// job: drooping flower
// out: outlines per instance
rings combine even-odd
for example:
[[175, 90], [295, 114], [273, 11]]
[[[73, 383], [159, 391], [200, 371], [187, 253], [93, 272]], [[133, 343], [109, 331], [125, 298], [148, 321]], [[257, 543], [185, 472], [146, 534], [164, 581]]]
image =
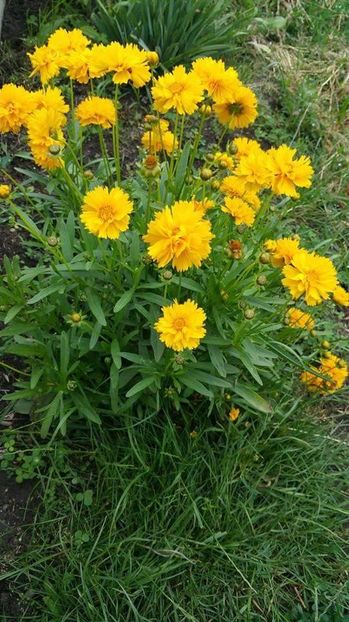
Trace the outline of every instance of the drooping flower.
[[220, 190], [231, 198], [238, 197], [243, 199], [247, 203], [255, 210], [258, 210], [260, 207], [260, 199], [255, 191], [247, 190], [245, 181], [240, 178], [241, 177], [232, 176], [228, 176], [223, 179], [220, 186]]
[[257, 191], [261, 189], [270, 187], [271, 179], [271, 172], [268, 154], [260, 149], [253, 149], [245, 156], [240, 158], [236, 168], [235, 173], [244, 184], [247, 190]]
[[97, 125], [107, 129], [113, 126], [116, 120], [116, 109], [113, 100], [103, 97], [91, 96], [80, 102], [76, 109], [76, 115], [79, 121], [82, 126]]
[[274, 267], [279, 267], [281, 268], [291, 262], [295, 254], [300, 251], [299, 244], [299, 240], [292, 238], [282, 238], [275, 240], [267, 240], [264, 244], [265, 248], [271, 255], [271, 262]]
[[286, 195], [294, 198], [298, 198], [299, 194], [296, 189], [298, 187], [310, 188], [311, 184], [311, 179], [314, 172], [310, 162], [310, 157], [302, 156], [298, 159], [293, 159], [296, 153], [296, 149], [291, 148], [283, 144], [277, 149], [273, 148], [269, 149], [268, 152], [272, 172], [271, 187], [274, 193], [278, 195]]
[[152, 94], [154, 102], [154, 108], [160, 112], [164, 113], [173, 108], [180, 114], [191, 114], [196, 111], [199, 103], [203, 98], [203, 90], [201, 82], [197, 75], [192, 72], [188, 73], [182, 65], [179, 65], [170, 73], [165, 74], [156, 80], [152, 89]]
[[229, 99], [231, 92], [237, 87], [241, 85], [237, 72], [232, 68], [226, 69], [223, 60], [215, 60], [210, 57], [204, 57], [195, 60], [192, 66], [193, 68], [192, 72], [200, 79], [203, 87], [209, 96], [217, 103], [223, 102]]
[[66, 120], [64, 115], [52, 109], [47, 109], [43, 108], [33, 112], [28, 119], [27, 127], [28, 131], [29, 145], [35, 161], [38, 165], [48, 170], [58, 168], [62, 166], [62, 161], [60, 153], [65, 144], [62, 128]]
[[127, 193], [119, 187], [113, 188], [109, 191], [107, 187], [99, 186], [85, 194], [80, 217], [82, 222], [89, 231], [98, 237], [102, 238], [117, 239], [120, 235], [120, 233], [127, 230], [133, 205]]
[[56, 54], [57, 58], [57, 63], [60, 67], [65, 68], [67, 64], [67, 60], [72, 52], [77, 52], [84, 51], [88, 46], [90, 42], [88, 38], [84, 35], [80, 29], [75, 28], [69, 31], [63, 28], [59, 28], [55, 32], [51, 34], [48, 40], [48, 48]]
[[43, 85], [47, 84], [47, 82], [58, 75], [60, 70], [59, 61], [59, 57], [56, 50], [48, 46], [44, 46], [40, 47], [36, 47], [33, 53], [28, 53], [28, 54], [32, 67], [31, 77], [39, 73], [40, 79]]
[[0, 184], [0, 198], [7, 198], [10, 196], [11, 190], [11, 186], [8, 184]]
[[185, 302], [181, 304], [176, 301], [171, 305], [162, 307], [163, 314], [155, 324], [155, 328], [159, 335], [160, 340], [168, 347], [176, 351], [182, 351], [186, 349], [190, 349], [197, 348], [201, 339], [205, 336], [206, 332], [204, 325], [206, 315], [202, 308], [198, 307], [197, 303], [189, 299]]
[[148, 254], [158, 263], [159, 267], [164, 267], [171, 262], [173, 267], [180, 271], [184, 271], [193, 266], [199, 267], [203, 260], [207, 258], [210, 252], [210, 241], [214, 237], [211, 231], [211, 225], [209, 221], [202, 218], [201, 213], [195, 209], [195, 205], [190, 202], [179, 201], [174, 203], [172, 207], [166, 207], [156, 215], [154, 219], [148, 225], [147, 233], [143, 237], [144, 241], [149, 245]]
[[290, 263], [284, 266], [283, 271], [284, 277], [282, 280], [283, 285], [289, 289], [292, 297], [297, 299], [304, 295], [307, 304], [311, 306], [316, 305], [329, 298], [329, 294], [334, 292], [337, 285], [337, 280], [336, 271], [330, 259], [318, 255], [305, 250], [301, 250], [294, 255]]
[[35, 106], [32, 98], [32, 94], [23, 87], [10, 83], [4, 85], [0, 90], [0, 132], [3, 133], [12, 132], [17, 133], [27, 121], [29, 115], [33, 110]]
[[229, 214], [234, 218], [236, 225], [243, 225], [252, 226], [254, 222], [255, 218], [255, 213], [253, 209], [242, 199], [238, 197], [231, 198], [226, 196], [224, 206], [221, 207], [222, 211]]
[[306, 312], [301, 309], [294, 307], [289, 308], [286, 314], [286, 321], [289, 326], [293, 328], [297, 328], [304, 329], [310, 331], [314, 329], [315, 323], [314, 319], [310, 314]]
[[219, 122], [231, 129], [244, 128], [253, 123], [257, 116], [257, 99], [252, 90], [245, 86], [241, 85], [237, 85], [231, 92], [227, 100], [222, 103], [217, 103], [213, 106], [213, 110]]
[[341, 286], [339, 285], [334, 289], [333, 294], [333, 298], [334, 302], [342, 306], [347, 307], [349, 306], [349, 292], [348, 292]]
[[240, 414], [240, 409], [235, 407], [232, 407], [230, 410], [228, 417], [229, 417], [230, 421], [234, 422], [235, 421], [237, 420]]

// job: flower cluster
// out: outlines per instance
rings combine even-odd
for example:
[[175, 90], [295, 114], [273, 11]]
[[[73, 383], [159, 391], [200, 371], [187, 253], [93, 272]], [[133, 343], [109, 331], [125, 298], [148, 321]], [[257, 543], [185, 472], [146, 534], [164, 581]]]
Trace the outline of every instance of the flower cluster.
[[317, 391], [321, 393], [332, 393], [340, 389], [344, 384], [348, 376], [348, 368], [346, 362], [330, 352], [321, 358], [319, 367], [313, 369], [315, 373], [309, 372], [303, 372], [300, 379], [307, 385], [310, 391]]

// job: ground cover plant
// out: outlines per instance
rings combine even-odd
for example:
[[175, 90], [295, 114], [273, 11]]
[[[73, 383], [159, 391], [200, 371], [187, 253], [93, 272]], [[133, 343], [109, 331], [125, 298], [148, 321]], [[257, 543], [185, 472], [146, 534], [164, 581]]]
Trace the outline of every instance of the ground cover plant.
[[[315, 620], [321, 615], [343, 616], [346, 595], [343, 542], [344, 510], [341, 494], [343, 446], [297, 412], [306, 396], [301, 390], [297, 401], [289, 402], [294, 371], [321, 394], [340, 386], [345, 376], [345, 365], [327, 354], [333, 322], [314, 326], [304, 303], [289, 305], [280, 281], [285, 270], [283, 250], [299, 252], [300, 241], [293, 236], [275, 246], [281, 221], [296, 234], [292, 219], [298, 203], [272, 196], [270, 179], [260, 190], [243, 188], [242, 198], [234, 195], [242, 186], [241, 164], [247, 165], [248, 154], [239, 154], [239, 145], [249, 147], [255, 160], [261, 155], [258, 172], [263, 174], [275, 152], [228, 132], [214, 147], [204, 129], [205, 142], [192, 132], [196, 119], [204, 128], [212, 126], [211, 102], [202, 100], [199, 113], [189, 119], [171, 112], [160, 118], [156, 110], [145, 121], [139, 165], [127, 178], [119, 163], [118, 124], [109, 104], [110, 134], [95, 129], [102, 155], [86, 156], [81, 167], [81, 115], [103, 113], [89, 102], [80, 103], [89, 93], [80, 89], [66, 134], [67, 145], [58, 153], [36, 152], [59, 165], [47, 193], [46, 174], [28, 172], [10, 198], [12, 210], [34, 238], [28, 244], [37, 264], [35, 272], [8, 264], [5, 290], [16, 298], [18, 283], [29, 281], [33, 307], [18, 342], [17, 329], [24, 308], [9, 304], [4, 311], [6, 348], [14, 356], [28, 356], [28, 330], [34, 316], [47, 352], [36, 351], [13, 398], [18, 411], [35, 413], [43, 434], [52, 433], [53, 461], [34, 436], [29, 465], [35, 465], [44, 487], [56, 477], [66, 492], [55, 497], [54, 486], [45, 488], [55, 499], [39, 527], [41, 542], [35, 553], [41, 572], [53, 571], [43, 591], [34, 566], [29, 572], [40, 614], [48, 619], [94, 619], [102, 614], [107, 619], [190, 619], [231, 618], [232, 613], [245, 619], [297, 619], [301, 610], [313, 611]], [[196, 233], [201, 226], [200, 247], [209, 242], [213, 250], [197, 269], [181, 274], [179, 261], [184, 251], [171, 243], [172, 265], [159, 266], [159, 258], [149, 259], [154, 214], [161, 211], [175, 219], [163, 206], [167, 204], [189, 211], [208, 210], [195, 221]], [[101, 183], [111, 189], [119, 176], [133, 206], [130, 230], [120, 236], [124, 258], [115, 258], [118, 242], [99, 242], [78, 223], [83, 197]], [[166, 308], [176, 297], [181, 303], [189, 293], [206, 315], [185, 337], [201, 343], [190, 354], [183, 349], [183, 315], [174, 335], [163, 332]], [[281, 554], [278, 571], [265, 563], [265, 547], [271, 547], [273, 563], [279, 557], [266, 535], [279, 529], [281, 508], [289, 498], [296, 533], [287, 532], [289, 547], [300, 546], [295, 556]], [[249, 554], [235, 556], [237, 526], [248, 517], [258, 538], [252, 562], [245, 565]], [[45, 556], [46, 519], [75, 536], [64, 540], [66, 559], [56, 548], [60, 563], [54, 568], [55, 553]], [[127, 547], [125, 563], [135, 565], [135, 582], [131, 573], [120, 573], [123, 537], [118, 544], [111, 532], [117, 528], [133, 542], [146, 533], [152, 544], [149, 552]], [[74, 595], [79, 573], [80, 558], [92, 560], [97, 549], [98, 571], [81, 579], [87, 608], [79, 611]], [[313, 537], [314, 553], [308, 574], [298, 563], [300, 553]], [[93, 467], [84, 471], [74, 464], [81, 439]], [[321, 509], [313, 522], [314, 505], [302, 505], [312, 487], [319, 491]], [[241, 497], [241, 512], [221, 514], [217, 482], [225, 507]], [[112, 599], [93, 587], [107, 584], [109, 576], [120, 583]], [[114, 96], [114, 87], [102, 78], [91, 96]], [[67, 610], [57, 588], [64, 569], [70, 596]], [[225, 108], [215, 101], [213, 115], [228, 113], [234, 125], [240, 107]], [[208, 584], [224, 586], [219, 599], [208, 602]], [[21, 578], [31, 564], [30, 560], [8, 574]], [[313, 305], [316, 319], [329, 309], [334, 305]], [[141, 339], [131, 333], [142, 313]], [[256, 514], [267, 527], [262, 536], [255, 527]], [[120, 86], [117, 109], [119, 120], [125, 100]], [[134, 270], [142, 263], [142, 275], [135, 290]], [[160, 574], [152, 570], [159, 557], [166, 558]], [[255, 113], [253, 94], [247, 89], [251, 119]], [[311, 179], [310, 163], [304, 159], [306, 185]], [[111, 545], [116, 547], [120, 556], [104, 558]], [[211, 570], [207, 584], [202, 579], [202, 564]], [[288, 589], [299, 603], [291, 612]], [[76, 254], [79, 282], [72, 285]], [[99, 417], [108, 430], [93, 431]], [[328, 285], [334, 288], [332, 265], [324, 263], [330, 269]], [[108, 528], [100, 531], [100, 507]], [[92, 438], [86, 431], [86, 416], [92, 423]], [[67, 431], [71, 439], [64, 443], [56, 439]], [[269, 489], [274, 502], [275, 525], [270, 507]], [[145, 471], [150, 465], [149, 487], [145, 485]], [[271, 587], [264, 599], [259, 596], [267, 584]], [[313, 368], [316, 354], [321, 360], [321, 367]], [[154, 526], [148, 522], [154, 502]], [[114, 272], [119, 279], [105, 287]], [[161, 232], [168, 240], [170, 223]], [[129, 267], [129, 249], [136, 247]], [[198, 575], [188, 569], [199, 563]], [[117, 470], [115, 474], [114, 455], [118, 448]], [[198, 467], [204, 455], [207, 469]], [[122, 511], [136, 521], [125, 521]], [[102, 474], [95, 485], [93, 473]], [[26, 473], [25, 463], [16, 477]], [[303, 293], [314, 303], [310, 290]], [[234, 280], [227, 287], [226, 274]], [[284, 148], [278, 154], [293, 155]], [[24, 192], [30, 205], [25, 210]], [[329, 486], [329, 477], [339, 488]], [[45, 467], [37, 459], [42, 453]], [[280, 537], [285, 543], [285, 526]]]

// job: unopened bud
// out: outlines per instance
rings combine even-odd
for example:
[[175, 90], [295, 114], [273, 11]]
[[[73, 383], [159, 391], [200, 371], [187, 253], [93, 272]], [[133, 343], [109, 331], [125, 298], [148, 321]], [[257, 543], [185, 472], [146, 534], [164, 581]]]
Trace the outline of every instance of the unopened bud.
[[212, 107], [209, 105], [203, 104], [200, 108], [201, 113], [205, 116], [210, 116], [212, 113]]
[[84, 177], [87, 179], [93, 179], [94, 175], [91, 169], [86, 169], [88, 170], [84, 171]]
[[257, 278], [257, 284], [262, 286], [266, 284], [267, 282], [267, 277], [264, 275], [259, 275]]
[[227, 145], [226, 147], [226, 151], [231, 155], [235, 155], [237, 153], [237, 149], [235, 145], [231, 140]]
[[54, 236], [50, 236], [47, 238], [47, 242], [49, 246], [54, 247], [58, 245], [58, 238]]
[[71, 322], [72, 321], [74, 323], [79, 323], [82, 319], [81, 313], [75, 312], [70, 315]]
[[173, 276], [173, 275], [172, 271], [168, 270], [165, 270], [162, 275], [163, 279], [167, 280], [171, 280]]
[[52, 144], [49, 148], [48, 150], [50, 155], [54, 156], [58, 156], [60, 154], [61, 150], [61, 148], [59, 144]]
[[175, 354], [174, 359], [175, 363], [180, 366], [183, 366], [185, 362], [185, 358], [181, 354], [177, 353], [179, 354]]
[[217, 180], [212, 180], [211, 185], [212, 189], [215, 190], [219, 190], [220, 186], [220, 182]]
[[211, 178], [213, 174], [210, 168], [204, 167], [206, 168], [201, 169], [200, 176], [203, 181], [207, 181]]
[[270, 254], [266, 252], [262, 252], [259, 258], [260, 263], [265, 264], [269, 264], [271, 259]]
[[76, 381], [72, 380], [68, 380], [67, 385], [67, 390], [70, 391], [74, 391], [77, 387], [78, 386]]
[[327, 351], [330, 347], [330, 345], [329, 341], [325, 340], [321, 343], [322, 348], [326, 349]]
[[244, 312], [244, 317], [249, 320], [254, 318], [255, 314], [255, 310], [250, 308], [246, 308]]
[[214, 155], [212, 153], [208, 153], [207, 155], [206, 153], [206, 160], [210, 162], [213, 162], [214, 160]]
[[147, 51], [146, 54], [146, 59], [150, 67], [156, 67], [159, 63], [159, 57], [156, 51]]

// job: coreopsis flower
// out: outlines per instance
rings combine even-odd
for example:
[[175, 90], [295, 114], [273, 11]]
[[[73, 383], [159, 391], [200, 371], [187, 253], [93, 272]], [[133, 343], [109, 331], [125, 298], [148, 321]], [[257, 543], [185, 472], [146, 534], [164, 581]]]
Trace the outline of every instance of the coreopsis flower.
[[84, 197], [80, 218], [86, 229], [98, 237], [103, 238], [115, 239], [119, 238], [121, 232], [126, 231], [128, 227], [130, 218], [130, 214], [133, 208], [133, 204], [129, 196], [125, 191], [118, 187], [110, 190], [107, 187], [99, 186], [87, 193]]
[[48, 87], [42, 90], [31, 93], [33, 103], [35, 110], [46, 109], [46, 110], [53, 109], [57, 113], [64, 115], [69, 111], [69, 106], [65, 101], [61, 91], [58, 87]]
[[217, 151], [214, 155], [214, 162], [216, 162], [220, 168], [229, 169], [227, 170], [233, 171], [235, 167], [235, 163], [233, 157], [228, 154], [229, 153]]
[[155, 328], [159, 335], [160, 340], [168, 347], [178, 352], [187, 349], [192, 349], [198, 347], [201, 339], [205, 336], [206, 332], [204, 325], [206, 315], [202, 308], [198, 307], [197, 303], [189, 299], [185, 302], [181, 304], [176, 301], [171, 306], [162, 307], [163, 314], [155, 324]]
[[69, 31], [63, 28], [59, 28], [52, 34], [50, 36], [48, 40], [48, 46], [57, 56], [57, 62], [60, 67], [66, 68], [67, 60], [72, 52], [80, 52], [85, 50], [88, 46], [90, 42], [88, 38], [84, 35], [80, 29], [75, 28]]
[[210, 253], [210, 241], [214, 237], [211, 231], [211, 225], [209, 221], [203, 219], [200, 212], [196, 210], [194, 205], [189, 202], [178, 201], [174, 203], [172, 207], [166, 207], [156, 215], [154, 219], [148, 225], [147, 233], [142, 237], [149, 246], [148, 253], [152, 259], [156, 261], [159, 267], [164, 267], [171, 262], [173, 267], [180, 271], [184, 271], [193, 266], [199, 267], [203, 260], [207, 258]]
[[271, 187], [274, 193], [278, 195], [286, 195], [294, 198], [298, 198], [299, 194], [296, 189], [298, 187], [310, 188], [311, 184], [311, 179], [314, 172], [310, 162], [310, 157], [302, 156], [298, 159], [293, 159], [296, 153], [296, 149], [291, 148], [284, 144], [279, 147], [269, 149], [268, 152], [272, 172]]
[[31, 77], [39, 73], [41, 82], [44, 85], [59, 74], [60, 69], [59, 62], [59, 57], [57, 53], [53, 48], [46, 45], [41, 47], [36, 47], [33, 53], [28, 53], [28, 54], [32, 67]]
[[235, 170], [235, 175], [244, 183], [247, 190], [257, 191], [261, 189], [270, 187], [272, 173], [271, 172], [268, 154], [260, 149], [252, 149], [248, 155], [241, 157]]
[[159, 63], [159, 57], [156, 51], [145, 51], [145, 57], [147, 62], [151, 68], [152, 68], [156, 67]]
[[12, 132], [17, 133], [26, 123], [29, 115], [33, 110], [35, 106], [32, 98], [32, 94], [23, 87], [10, 83], [4, 85], [0, 90], [0, 132], [3, 133]]
[[[301, 381], [307, 385], [310, 391], [317, 391], [323, 394], [332, 393], [342, 388], [348, 376], [348, 368], [346, 362], [330, 352], [326, 353], [328, 354], [320, 359], [320, 365], [318, 368], [314, 367], [312, 369], [318, 373], [306, 372], [301, 373]], [[323, 378], [316, 374], [320, 374], [327, 378]]]
[[238, 197], [242, 199], [252, 207], [256, 212], [260, 207], [260, 200], [256, 192], [250, 190], [246, 190], [246, 185], [244, 181], [239, 177], [233, 176], [226, 176], [222, 181], [220, 186], [220, 190], [231, 198]]
[[145, 131], [141, 139], [142, 144], [146, 150], [152, 153], [157, 153], [164, 150], [167, 154], [171, 154], [178, 146], [178, 142], [174, 134], [169, 129], [169, 123], [163, 119], [156, 119], [151, 125], [151, 130]]
[[240, 409], [235, 407], [232, 407], [229, 412], [229, 416], [228, 414], [229, 420], [233, 422], [237, 420], [240, 414]]
[[116, 109], [113, 100], [103, 97], [91, 96], [80, 102], [76, 109], [76, 116], [82, 126], [97, 125], [107, 129], [113, 126], [116, 121]]
[[334, 302], [342, 306], [347, 307], [349, 306], [349, 294], [342, 286], [338, 285], [334, 290], [333, 293], [333, 298]]
[[5, 199], [9, 197], [11, 192], [11, 186], [8, 184], [0, 184], [0, 199]]
[[90, 53], [88, 58], [89, 64], [89, 74], [90, 78], [97, 78], [102, 77], [109, 72], [109, 58], [106, 52], [108, 46], [101, 44], [94, 44], [90, 49]]
[[329, 294], [334, 292], [337, 285], [337, 277], [335, 268], [331, 260], [305, 250], [299, 250], [293, 257], [290, 263], [283, 267], [284, 278], [282, 280], [283, 285], [289, 289], [293, 299], [297, 299], [304, 295], [306, 303], [311, 306], [314, 306], [329, 298]]
[[[214, 207], [214, 203], [213, 201], [206, 198], [200, 200], [193, 197], [192, 201], [189, 203], [194, 206], [195, 211], [199, 212], [202, 216], [204, 216], [208, 210], [213, 208]], [[185, 201], [180, 201], [182, 202], [177, 202], [180, 203], [188, 203]]]
[[47, 170], [58, 168], [62, 166], [62, 161], [59, 154], [65, 143], [62, 128], [66, 120], [63, 114], [52, 109], [47, 109], [43, 108], [33, 112], [28, 119], [28, 142], [35, 161], [39, 165]]
[[92, 52], [90, 48], [86, 48], [79, 51], [72, 51], [66, 58], [65, 63], [68, 75], [70, 79], [75, 80], [82, 84], [87, 84], [91, 78], [90, 69], [91, 56]]
[[252, 90], [245, 86], [241, 85], [237, 85], [231, 92], [228, 98], [223, 102], [217, 103], [213, 106], [213, 110], [219, 122], [231, 129], [244, 128], [253, 123], [257, 116], [257, 99]]
[[179, 114], [192, 114], [197, 110], [199, 102], [203, 99], [203, 90], [201, 82], [194, 72], [187, 73], [183, 66], [179, 65], [170, 73], [165, 74], [156, 80], [152, 89], [152, 93], [154, 104], [154, 108], [160, 112], [164, 113], [173, 108]]
[[230, 148], [234, 150], [234, 154], [236, 158], [240, 159], [241, 157], [248, 156], [251, 152], [251, 151], [255, 150], [262, 151], [260, 144], [256, 140], [250, 139], [246, 137], [236, 137], [232, 142]]
[[274, 267], [279, 267], [281, 268], [291, 262], [295, 254], [300, 251], [299, 244], [299, 240], [292, 238], [282, 238], [277, 240], [267, 240], [264, 244], [264, 246], [271, 255], [271, 262]]
[[200, 80], [204, 89], [213, 100], [218, 103], [226, 101], [230, 96], [232, 91], [241, 85], [237, 72], [232, 68], [226, 69], [223, 60], [215, 60], [209, 56], [195, 60], [192, 66], [192, 71]]
[[255, 213], [253, 209], [242, 199], [238, 197], [231, 198], [226, 196], [224, 206], [221, 207], [222, 211], [229, 214], [234, 218], [236, 225], [243, 225], [252, 226], [254, 222], [255, 218]]
[[113, 73], [112, 79], [115, 84], [126, 84], [130, 81], [134, 87], [139, 88], [145, 85], [151, 78], [151, 74], [147, 58], [147, 53], [140, 49], [134, 44], [128, 44], [124, 46], [117, 42], [113, 42], [105, 47], [105, 57], [108, 64], [108, 71]]
[[291, 307], [293, 308], [289, 308], [286, 314], [286, 319], [285, 317], [287, 323], [289, 327], [296, 328], [305, 329], [309, 331], [314, 330], [315, 322], [312, 316], [308, 313], [296, 307]]

